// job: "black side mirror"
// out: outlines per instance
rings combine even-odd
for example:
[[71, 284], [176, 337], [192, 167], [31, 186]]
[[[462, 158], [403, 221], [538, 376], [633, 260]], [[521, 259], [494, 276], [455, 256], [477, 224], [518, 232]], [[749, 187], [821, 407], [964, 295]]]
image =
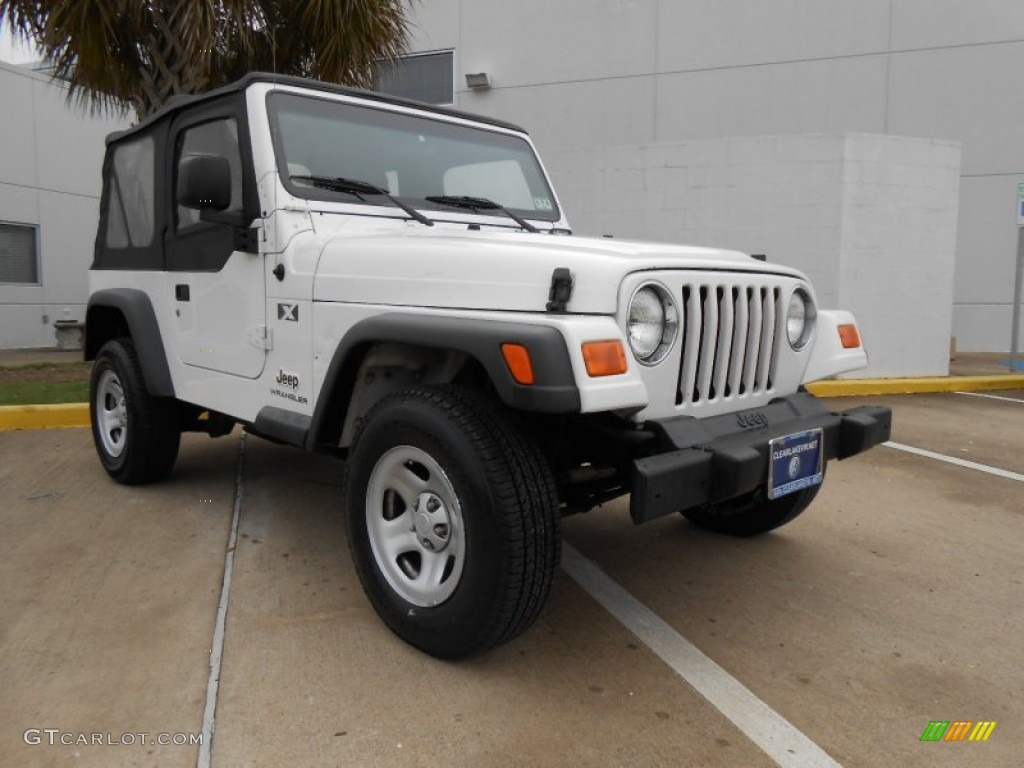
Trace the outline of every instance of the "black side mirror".
[[183, 160], [179, 167], [177, 186], [177, 200], [178, 204], [191, 209], [222, 211], [230, 206], [231, 198], [231, 174], [229, 162], [226, 158], [215, 155], [196, 155]]

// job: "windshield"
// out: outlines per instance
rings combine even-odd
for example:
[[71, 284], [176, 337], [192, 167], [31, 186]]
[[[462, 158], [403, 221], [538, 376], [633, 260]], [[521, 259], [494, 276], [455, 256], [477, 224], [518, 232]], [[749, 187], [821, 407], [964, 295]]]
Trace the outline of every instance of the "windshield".
[[[560, 219], [554, 199], [530, 144], [522, 138], [482, 128], [469, 127], [433, 119], [277, 91], [267, 97], [280, 173], [288, 190], [299, 197], [360, 203], [358, 195], [310, 182], [311, 177], [354, 179], [371, 184], [418, 208], [445, 211], [452, 207], [426, 198], [462, 196], [485, 198], [526, 218], [554, 221]], [[370, 199], [365, 202], [384, 205], [388, 202]]]

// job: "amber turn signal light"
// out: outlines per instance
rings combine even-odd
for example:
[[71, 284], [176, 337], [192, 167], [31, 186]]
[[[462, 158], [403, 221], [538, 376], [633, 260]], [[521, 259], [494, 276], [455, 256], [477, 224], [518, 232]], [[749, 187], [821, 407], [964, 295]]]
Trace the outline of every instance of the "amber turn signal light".
[[858, 348], [862, 345], [858, 330], [856, 325], [849, 324], [838, 325], [838, 331], [843, 348], [849, 349], [854, 348]]
[[532, 385], [535, 380], [532, 364], [528, 349], [524, 345], [515, 343], [502, 343], [501, 348], [504, 359], [515, 381], [523, 385]]
[[588, 342], [581, 346], [587, 372], [592, 377], [597, 377], [621, 374], [627, 372], [627, 362], [622, 343], [617, 340], [608, 340], [604, 341]]

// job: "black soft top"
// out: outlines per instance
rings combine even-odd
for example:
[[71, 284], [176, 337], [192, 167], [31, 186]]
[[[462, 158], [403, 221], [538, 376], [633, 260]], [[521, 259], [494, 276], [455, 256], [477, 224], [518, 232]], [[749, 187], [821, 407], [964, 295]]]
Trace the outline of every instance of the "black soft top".
[[295, 76], [253, 71], [232, 83], [204, 93], [195, 95], [180, 95], [171, 97], [163, 107], [133, 127], [109, 134], [106, 139], [107, 144], [132, 135], [181, 110], [211, 99], [242, 92], [250, 85], [256, 83], [272, 83], [307, 88], [331, 93], [342, 94], [383, 103], [409, 107], [442, 115], [462, 118], [524, 133], [524, 128], [501, 120], [417, 101]]

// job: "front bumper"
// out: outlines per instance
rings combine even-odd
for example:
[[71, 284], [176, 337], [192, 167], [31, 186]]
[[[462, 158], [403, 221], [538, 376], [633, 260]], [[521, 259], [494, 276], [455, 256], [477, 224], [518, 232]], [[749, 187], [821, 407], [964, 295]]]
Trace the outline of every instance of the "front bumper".
[[752, 491], [767, 484], [769, 467], [769, 442], [774, 438], [818, 428], [823, 430], [823, 460], [842, 459], [855, 455], [889, 439], [891, 428], [891, 409], [879, 406], [864, 406], [833, 414], [815, 397], [805, 392], [773, 400], [767, 406], [701, 419], [685, 416], [647, 422], [643, 427], [657, 434], [661, 453], [633, 461], [630, 512], [635, 523], [642, 523], [670, 513], [730, 499]]

